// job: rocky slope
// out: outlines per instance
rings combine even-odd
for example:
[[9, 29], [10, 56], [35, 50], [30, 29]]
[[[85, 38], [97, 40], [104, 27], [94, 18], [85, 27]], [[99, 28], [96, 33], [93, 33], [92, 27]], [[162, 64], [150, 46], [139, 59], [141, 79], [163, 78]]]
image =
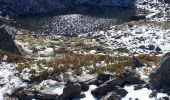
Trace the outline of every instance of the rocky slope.
[[[34, 100], [32, 99], [41, 100], [63, 100], [67, 99], [72, 100], [127, 100], [131, 99], [134, 100], [169, 100], [169, 78], [164, 76], [169, 76], [169, 53], [164, 56], [161, 61], [161, 57], [166, 53], [169, 52], [169, 39], [170, 25], [168, 22], [169, 5], [155, 0], [139, 0], [134, 4], [138, 5], [136, 7], [146, 11], [147, 16], [139, 21], [126, 22], [122, 24], [112, 26], [103, 31], [96, 31], [75, 35], [77, 36], [72, 37], [60, 35], [50, 35], [46, 37], [34, 35], [29, 30], [10, 28], [12, 27], [0, 27], [0, 100]], [[4, 9], [7, 9], [7, 12], [12, 15], [24, 14], [32, 13], [51, 11], [54, 9], [73, 6], [69, 4], [66, 4], [66, 0], [55, 3], [35, 0], [31, 1], [12, 1], [0, 1], [0, 4], [5, 5], [11, 4], [11, 7], [5, 6], [0, 6]], [[103, 0], [97, 2], [89, 0], [82, 2], [75, 1], [75, 4], [85, 3], [101, 5], [111, 4], [117, 0], [113, 0], [109, 3]], [[19, 8], [12, 10], [13, 5], [18, 3]], [[116, 4], [121, 4], [125, 0], [120, 0]], [[132, 2], [131, 0], [125, 2], [128, 4]], [[52, 8], [47, 8], [50, 4]]]

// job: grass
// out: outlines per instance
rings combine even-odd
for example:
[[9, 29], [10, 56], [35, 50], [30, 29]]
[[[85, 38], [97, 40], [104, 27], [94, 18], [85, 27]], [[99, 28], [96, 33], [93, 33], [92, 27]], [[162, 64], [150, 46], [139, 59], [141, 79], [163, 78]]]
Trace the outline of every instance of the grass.
[[10, 63], [13, 62], [20, 62], [24, 60], [23, 56], [18, 54], [11, 53], [6, 51], [0, 51], [0, 60], [2, 61], [5, 55], [6, 57], [7, 55], [7, 59], [5, 61]]
[[148, 66], [152, 66], [151, 65], [150, 63], [154, 63], [156, 65], [160, 62], [161, 58], [161, 57], [153, 55], [146, 54], [142, 54], [137, 57], [139, 60], [140, 61], [147, 64]]

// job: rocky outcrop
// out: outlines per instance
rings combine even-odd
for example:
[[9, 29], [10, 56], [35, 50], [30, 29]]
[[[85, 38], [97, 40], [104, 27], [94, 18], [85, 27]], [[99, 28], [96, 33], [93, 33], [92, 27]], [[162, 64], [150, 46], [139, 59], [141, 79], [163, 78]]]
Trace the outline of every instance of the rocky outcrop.
[[169, 78], [170, 74], [170, 53], [166, 53], [168, 54], [165, 54], [161, 61], [159, 65], [154, 71], [155, 72], [151, 73], [150, 77], [150, 81], [152, 85], [153, 88], [155, 89], [170, 88], [170, 76]]
[[11, 16], [16, 16], [20, 15], [31, 14], [47, 12], [63, 9], [73, 7], [80, 5], [95, 5], [102, 6], [100, 5], [109, 6], [113, 6], [130, 7], [135, 7], [136, 0], [1, 0], [0, 3], [0, 11], [7, 12], [5, 13]]
[[70, 100], [74, 98], [75, 96], [80, 95], [81, 91], [81, 85], [77, 83], [75, 84], [71, 84], [67, 86], [63, 89], [63, 94], [56, 98], [56, 100]]
[[115, 93], [119, 95], [122, 97], [123, 97], [128, 93], [123, 89], [118, 86], [122, 86], [128, 84], [142, 84], [143, 82], [144, 81], [140, 80], [140, 76], [134, 71], [130, 69], [126, 69], [126, 70], [122, 76], [114, 79], [112, 79], [108, 81], [107, 81], [104, 83], [98, 86], [98, 88], [96, 88], [96, 89], [92, 91], [92, 94], [98, 97], [98, 98], [102, 98], [101, 97], [106, 95], [110, 92], [113, 91], [117, 92]]
[[20, 53], [20, 51], [17, 46], [15, 42], [14, 43], [14, 39], [13, 30], [11, 29], [7, 26], [4, 25], [0, 27], [0, 50], [7, 51], [13, 53], [21, 54]]

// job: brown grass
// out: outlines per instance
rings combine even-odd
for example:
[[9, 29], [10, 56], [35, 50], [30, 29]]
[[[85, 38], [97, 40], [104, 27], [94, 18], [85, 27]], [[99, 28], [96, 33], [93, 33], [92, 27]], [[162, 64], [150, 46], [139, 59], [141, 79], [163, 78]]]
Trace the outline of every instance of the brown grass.
[[158, 64], [159, 63], [161, 58], [157, 56], [153, 55], [145, 54], [141, 54], [143, 55], [139, 55], [138, 58], [140, 61], [147, 63], [152, 62], [156, 64]]
[[7, 59], [6, 62], [19, 62], [24, 60], [23, 56], [21, 55], [16, 54], [4, 51], [0, 51], [0, 60], [2, 61], [5, 55], [6, 57], [7, 55]]

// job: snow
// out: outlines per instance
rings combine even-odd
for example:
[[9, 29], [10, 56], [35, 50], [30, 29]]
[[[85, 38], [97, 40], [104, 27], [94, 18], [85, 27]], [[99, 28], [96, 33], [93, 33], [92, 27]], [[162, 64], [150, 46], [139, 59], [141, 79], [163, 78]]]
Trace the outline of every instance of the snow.
[[38, 88], [42, 90], [42, 92], [50, 92], [50, 94], [56, 94], [61, 95], [63, 92], [64, 86], [65, 88], [65, 84], [66, 83], [62, 82], [61, 83], [51, 79], [47, 79], [49, 80], [43, 80], [38, 86]]
[[43, 51], [39, 51], [39, 54], [49, 55], [49, 54], [53, 53], [54, 49], [52, 48], [47, 48]]
[[134, 90], [134, 86], [133, 85], [131, 86], [126, 86], [124, 87], [126, 91], [127, 90], [129, 93], [125, 96], [127, 97], [122, 98], [122, 100], [130, 100], [128, 99], [132, 100], [136, 100], [137, 97], [139, 100], [156, 100], [162, 97], [166, 97], [167, 95], [162, 93], [158, 93], [157, 96], [158, 97], [153, 98], [149, 98], [149, 96], [152, 92], [153, 91], [146, 88], [143, 88], [138, 90]]
[[[135, 53], [149, 54], [152, 53], [159, 54], [163, 54], [169, 52], [170, 48], [169, 42], [170, 40], [170, 29], [162, 29], [162, 27], [157, 25], [149, 24], [145, 23], [147, 24], [135, 25], [132, 27], [127, 26], [129, 25], [125, 25], [122, 29], [118, 31], [116, 30], [116, 26], [113, 26], [112, 31], [110, 31], [110, 30], [103, 33], [99, 32], [89, 33], [87, 34], [92, 34], [102, 36], [103, 39], [101, 39], [101, 37], [94, 39], [99, 39], [101, 40], [99, 44], [102, 43], [103, 46], [113, 49], [120, 48], [127, 48], [132, 54]], [[155, 48], [149, 48], [149, 46], [153, 46]], [[110, 32], [110, 33], [108, 36], [107, 33]], [[160, 50], [160, 52], [158, 48], [162, 49]], [[94, 38], [92, 37], [91, 37], [92, 39]], [[96, 44], [98, 43], [97, 41]], [[81, 35], [80, 36], [81, 38]], [[117, 38], [118, 37], [120, 38]]]
[[64, 86], [60, 87], [59, 87], [52, 91], [54, 93], [60, 95], [63, 93]]
[[86, 93], [85, 91], [85, 95], [86, 97], [79, 100], [97, 100], [91, 93], [91, 91], [97, 88], [98, 87], [94, 85], [90, 85], [89, 88], [89, 89]]
[[91, 90], [92, 91], [98, 87], [95, 85], [90, 85], [89, 88], [90, 89], [86, 92], [84, 92], [85, 96], [85, 98], [78, 99], [76, 98], [72, 100], [98, 100], [91, 94]]
[[3, 100], [4, 96], [4, 95], [9, 94], [9, 95], [16, 89], [22, 87], [27, 87], [27, 84], [22, 81], [17, 74], [18, 73], [14, 68], [17, 66], [14, 64], [8, 64], [4, 62], [3, 61], [0, 65], [0, 84], [2, 84], [1, 88], [0, 89], [0, 100]]

